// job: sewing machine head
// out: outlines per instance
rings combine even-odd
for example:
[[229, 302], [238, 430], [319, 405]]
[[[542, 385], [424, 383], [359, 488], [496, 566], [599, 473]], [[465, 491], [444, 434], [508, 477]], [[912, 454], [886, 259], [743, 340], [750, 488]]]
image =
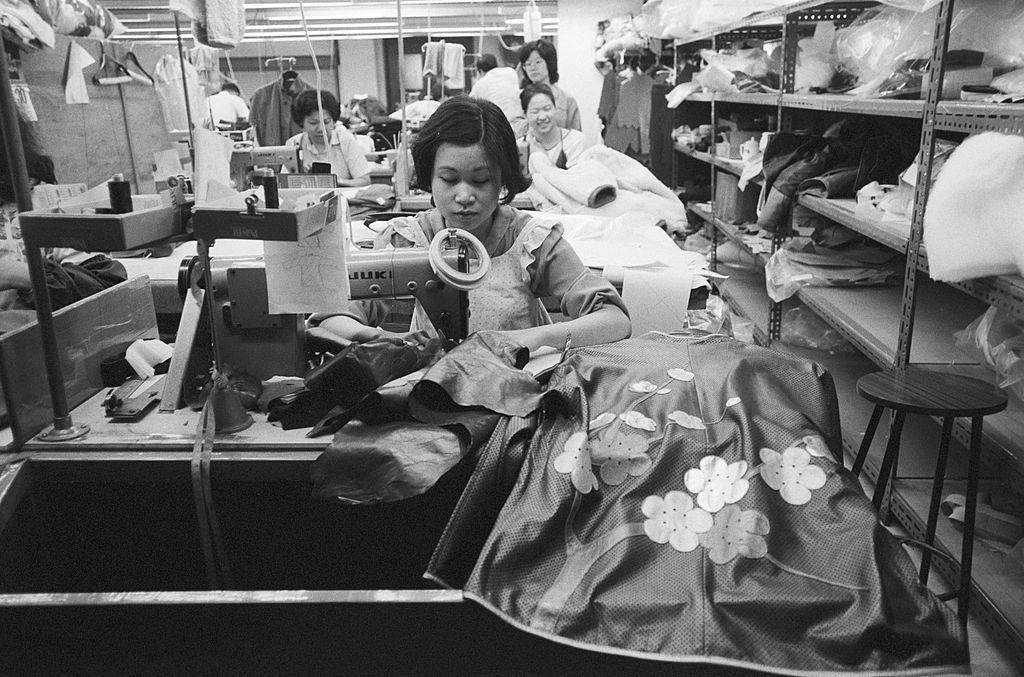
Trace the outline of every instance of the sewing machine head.
[[[258, 257], [232, 257], [211, 259], [215, 311], [214, 329], [223, 360], [234, 369], [264, 379], [274, 376], [301, 376], [307, 369], [307, 352], [304, 316], [296, 314], [269, 314], [266, 271], [263, 259]], [[366, 251], [352, 254], [346, 260], [350, 285], [350, 298], [354, 300], [416, 298], [449, 348], [465, 338], [468, 331], [468, 300], [465, 292], [438, 276], [431, 264], [429, 251], [421, 248]], [[461, 264], [458, 249], [441, 253], [449, 266], [457, 270]]]

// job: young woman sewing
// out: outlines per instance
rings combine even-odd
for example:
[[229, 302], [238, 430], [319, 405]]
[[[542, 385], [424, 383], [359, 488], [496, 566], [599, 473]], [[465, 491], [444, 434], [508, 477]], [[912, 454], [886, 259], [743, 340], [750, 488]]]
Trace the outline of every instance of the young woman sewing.
[[[292, 108], [292, 117], [295, 123], [302, 126], [303, 132], [287, 140], [285, 145], [294, 145], [301, 150], [303, 172], [311, 172], [314, 162], [329, 164], [339, 186], [369, 186], [371, 168], [353, 134], [342, 125], [337, 124], [341, 114], [339, 103], [330, 92], [320, 91], [320, 106], [317, 100], [318, 91], [308, 90], [297, 97]], [[325, 119], [320, 119], [321, 106]]]
[[[529, 185], [519, 166], [518, 148], [511, 127], [499, 107], [488, 101], [459, 96], [445, 100], [420, 131], [412, 152], [418, 187], [431, 192], [435, 208], [411, 217], [392, 219], [377, 239], [376, 246], [428, 246], [435, 234], [450, 226], [468, 231], [482, 242], [491, 258], [491, 268], [481, 286], [469, 292], [470, 330], [501, 330], [512, 340], [533, 350], [543, 346], [563, 347], [571, 337], [573, 347], [617, 341], [630, 335], [630, 324], [624, 304], [612, 285], [586, 267], [562, 236], [562, 227], [507, 206], [512, 199]], [[353, 301], [347, 314], [313, 318], [312, 323], [344, 339], [363, 341], [390, 335], [378, 328], [390, 308], [387, 301]], [[420, 340], [434, 332], [421, 308], [415, 309], [410, 337]], [[544, 296], [556, 298], [566, 321], [552, 325], [541, 300]]]
[[574, 165], [586, 147], [586, 138], [583, 133], [574, 129], [564, 129], [556, 124], [556, 110], [555, 96], [549, 86], [542, 84], [530, 84], [523, 88], [520, 95], [521, 101], [528, 125], [528, 130], [524, 143], [526, 155], [525, 165], [527, 170], [532, 173], [533, 169], [530, 163], [545, 163], [563, 170]]

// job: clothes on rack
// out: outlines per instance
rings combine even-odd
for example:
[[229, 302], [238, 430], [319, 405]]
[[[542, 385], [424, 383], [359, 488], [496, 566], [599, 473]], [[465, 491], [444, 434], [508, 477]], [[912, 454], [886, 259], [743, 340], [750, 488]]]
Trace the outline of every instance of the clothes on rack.
[[465, 47], [456, 43], [445, 43], [444, 52], [444, 56], [443, 71], [445, 83], [445, 88], [451, 90], [465, 90], [464, 62], [465, 56]]
[[650, 135], [651, 97], [654, 81], [649, 75], [632, 68], [627, 68], [619, 73], [612, 71], [605, 76], [598, 115], [607, 121], [604, 137], [606, 145], [634, 157], [650, 154]]
[[[257, 90], [250, 100], [250, 119], [256, 135], [257, 142], [263, 146], [283, 145], [286, 140], [302, 132], [302, 128], [292, 120], [291, 111], [295, 98], [304, 91], [313, 88], [297, 73], [294, 78], [281, 78]], [[288, 71], [289, 75], [295, 71]]]

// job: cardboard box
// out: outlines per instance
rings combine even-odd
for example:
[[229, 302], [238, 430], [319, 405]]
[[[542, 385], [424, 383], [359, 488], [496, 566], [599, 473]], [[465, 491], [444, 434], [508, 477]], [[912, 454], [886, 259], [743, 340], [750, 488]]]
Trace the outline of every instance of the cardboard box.
[[[325, 191], [305, 189], [279, 189], [280, 209], [266, 209], [261, 199], [251, 214], [248, 209], [245, 200], [249, 193], [240, 193], [196, 207], [193, 218], [193, 230], [196, 238], [210, 240], [221, 238], [296, 242], [316, 233], [339, 217], [339, 200], [344, 200], [340, 188]], [[295, 208], [311, 195], [317, 199], [311, 204]], [[341, 206], [343, 213], [347, 213], [347, 207]]]
[[736, 224], [757, 222], [756, 208], [761, 187], [752, 183], [743, 191], [738, 190], [738, 177], [727, 172], [718, 170], [716, 174], [715, 211], [719, 218], [728, 223]]
[[133, 212], [118, 214], [96, 214], [96, 209], [109, 208], [109, 200], [85, 202], [22, 213], [19, 217], [26, 246], [49, 247], [67, 247], [83, 251], [122, 251], [142, 248], [181, 233], [180, 220], [176, 218], [175, 210], [167, 204], [165, 198], [159, 195], [133, 195]]
[[[942, 90], [941, 99], [960, 99], [960, 90], [963, 85], [989, 85], [993, 78], [993, 69], [989, 67], [978, 66], [978, 67], [959, 68], [945, 71]], [[927, 98], [923, 92], [921, 98]]]

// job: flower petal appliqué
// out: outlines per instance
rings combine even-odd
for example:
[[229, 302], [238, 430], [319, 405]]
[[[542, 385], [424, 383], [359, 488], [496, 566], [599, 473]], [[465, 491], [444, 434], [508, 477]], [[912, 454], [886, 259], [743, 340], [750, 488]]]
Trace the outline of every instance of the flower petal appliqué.
[[685, 428], [697, 430], [703, 430], [707, 428], [701, 419], [680, 410], [676, 410], [668, 414], [667, 418], [673, 422]]

